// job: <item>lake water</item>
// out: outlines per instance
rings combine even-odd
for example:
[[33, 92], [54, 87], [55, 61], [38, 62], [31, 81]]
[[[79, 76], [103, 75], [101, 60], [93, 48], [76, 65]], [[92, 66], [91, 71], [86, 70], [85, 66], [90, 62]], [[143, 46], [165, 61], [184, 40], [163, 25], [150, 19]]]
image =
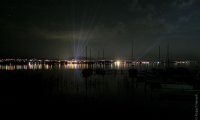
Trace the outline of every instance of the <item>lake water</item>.
[[[92, 66], [81, 64], [72, 64], [64, 65], [58, 64], [54, 65], [40, 64], [30, 64], [28, 65], [0, 65], [0, 103], [3, 104], [52, 104], [57, 104], [66, 105], [68, 109], [76, 108], [76, 111], [93, 112], [100, 112], [104, 111], [116, 113], [121, 113], [125, 114], [130, 113], [134, 115], [133, 118], [142, 117], [140, 114], [148, 115], [150, 119], [164, 119], [168, 120], [177, 119], [194, 119], [195, 109], [195, 98], [196, 92], [190, 92], [192, 86], [186, 87], [185, 88], [181, 86], [170, 89], [153, 88], [151, 84], [149, 84], [140, 78], [133, 78], [129, 77], [128, 70], [131, 66], [124, 64], [113, 64], [105, 66], [97, 65], [92, 67], [95, 69], [100, 68], [105, 68], [106, 75], [97, 74], [94, 70], [92, 75], [88, 77], [83, 77], [82, 73], [82, 69], [88, 68]], [[134, 65], [139, 71], [148, 70], [159, 67], [147, 64], [143, 65]], [[189, 67], [191, 66], [185, 65], [183, 66], [191, 68]]]

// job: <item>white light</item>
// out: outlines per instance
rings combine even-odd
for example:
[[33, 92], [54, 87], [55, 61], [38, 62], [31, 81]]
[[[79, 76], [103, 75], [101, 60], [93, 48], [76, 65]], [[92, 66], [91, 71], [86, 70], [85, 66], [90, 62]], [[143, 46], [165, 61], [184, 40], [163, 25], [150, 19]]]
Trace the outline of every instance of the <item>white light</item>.
[[121, 62], [121, 60], [120, 62], [119, 60], [115, 62], [115, 65], [120, 66]]
[[151, 62], [142, 62], [142, 64], [149, 64]]

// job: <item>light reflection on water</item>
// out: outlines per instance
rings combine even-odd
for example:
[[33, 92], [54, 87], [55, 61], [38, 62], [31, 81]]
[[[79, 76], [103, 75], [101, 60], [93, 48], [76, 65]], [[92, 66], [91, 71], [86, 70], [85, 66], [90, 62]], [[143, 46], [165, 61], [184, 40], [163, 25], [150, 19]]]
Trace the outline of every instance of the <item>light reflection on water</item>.
[[[1, 65], [0, 63], [0, 70], [12, 71], [13, 70], [42, 70], [63, 69], [80, 69], [95, 68], [93, 69], [100, 68], [111, 69], [124, 70], [128, 69], [133, 66], [129, 64], [116, 62], [117, 63], [107, 64], [109, 65], [97, 64], [91, 64], [93, 65], [87, 64], [50, 64], [32, 63], [28, 63], [28, 65], [21, 65], [15, 64]], [[153, 63], [151, 64], [134, 64], [134, 67], [139, 70], [146, 70], [154, 68], [163, 68], [167, 65], [166, 64], [158, 65], [160, 64]], [[177, 64], [173, 64], [170, 66], [177, 67], [188, 67], [191, 65], [189, 64], [183, 64], [181, 65]]]
[[[148, 113], [155, 109], [155, 105], [157, 109], [156, 113], [167, 108], [170, 112], [172, 107], [177, 111], [182, 110], [184, 115], [191, 116], [188, 114], [188, 110], [192, 111], [192, 107], [186, 107], [193, 105], [193, 100], [180, 102], [172, 95], [174, 95], [190, 99], [192, 95], [182, 95], [177, 93], [177, 91], [170, 91], [162, 92], [162, 90], [153, 88], [151, 84], [144, 82], [139, 79], [135, 78], [130, 78], [126, 72], [120, 72], [124, 69], [128, 69], [132, 65], [119, 63], [115, 64], [104, 65], [96, 64], [92, 65], [84, 64], [29, 64], [27, 65], [0, 65], [0, 70], [12, 71], [13, 72], [0, 72], [1, 79], [19, 81], [18, 86], [13, 82], [8, 81], [9, 85], [5, 87], [4, 92], [7, 87], [13, 91], [21, 91], [14, 94], [20, 102], [24, 100], [19, 94], [23, 94], [25, 97], [29, 92], [37, 96], [32, 96], [50, 103], [60, 102], [79, 105], [83, 100], [83, 104], [91, 102], [96, 105], [100, 103], [105, 106], [112, 101], [114, 106], [122, 105], [125, 108], [137, 109], [138, 107], [147, 109]], [[86, 78], [81, 76], [82, 70], [80, 69], [91, 68], [89, 67], [95, 68], [116, 69], [116, 70], [109, 72], [105, 75], [101, 75], [95, 74], [91, 76]], [[140, 70], [145, 69], [149, 69], [159, 67], [161, 67], [155, 64], [135, 64], [135, 67]], [[163, 103], [168, 105], [170, 107], [161, 107]], [[62, 96], [55, 99], [58, 101], [53, 101], [55, 96]], [[29, 86], [26, 88], [28, 79]], [[15, 70], [26, 70], [24, 71], [14, 71]], [[10, 86], [14, 86], [14, 88], [10, 88]], [[41, 90], [39, 88], [44, 85]], [[171, 102], [175, 102], [175, 104], [171, 104]], [[19, 90], [24, 89], [24, 92]], [[43, 95], [39, 96], [41, 92]], [[64, 99], [65, 95], [67, 99]], [[175, 117], [171, 115], [171, 117]]]
[[[46, 70], [59, 69], [57, 70], [62, 69], [80, 69], [95, 68], [93, 69], [99, 68], [112, 69], [116, 69], [120, 70], [127, 69], [132, 66], [129, 65], [127, 64], [118, 65], [120, 64], [115, 65], [117, 64], [103, 65], [96, 65], [80, 64], [63, 64], [65, 65], [57, 64], [52, 65], [48, 64], [37, 64], [21, 65], [17, 65], [11, 64], [9, 65], [0, 65], [0, 70], [5, 70], [9, 71], [16, 70]], [[136, 68], [141, 69], [147, 69], [151, 66], [147, 65], [136, 65]]]

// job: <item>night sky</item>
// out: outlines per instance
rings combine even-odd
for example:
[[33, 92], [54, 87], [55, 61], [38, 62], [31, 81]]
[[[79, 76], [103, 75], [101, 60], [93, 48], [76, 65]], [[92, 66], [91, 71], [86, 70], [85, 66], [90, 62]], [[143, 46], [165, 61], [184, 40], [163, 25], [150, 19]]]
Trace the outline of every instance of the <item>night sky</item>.
[[105, 57], [115, 59], [130, 59], [131, 55], [132, 42], [133, 40], [134, 58], [138, 60], [142, 59], [153, 60], [158, 59], [158, 47], [161, 47], [162, 60], [166, 58], [167, 45], [169, 44], [170, 48], [170, 55], [171, 59], [177, 59], [186, 60], [190, 59], [195, 60], [199, 60], [200, 56], [200, 0], [1, 0], [0, 5], [0, 57], [3, 58], [7, 57], [32, 58], [52, 58], [65, 59], [74, 56], [85, 56], [85, 47], [91, 48], [93, 57], [98, 57], [98, 50], [101, 57], [103, 49], [105, 50]]

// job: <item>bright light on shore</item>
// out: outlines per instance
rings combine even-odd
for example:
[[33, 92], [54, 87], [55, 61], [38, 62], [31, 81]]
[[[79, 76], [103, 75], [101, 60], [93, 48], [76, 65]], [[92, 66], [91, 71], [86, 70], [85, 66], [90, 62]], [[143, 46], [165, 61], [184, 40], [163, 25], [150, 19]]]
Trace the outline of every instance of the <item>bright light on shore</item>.
[[117, 60], [115, 63], [115, 65], [120, 66], [121, 62], [122, 61]]
[[150, 64], [150, 62], [145, 61], [143, 62], [141, 63], [143, 64]]

